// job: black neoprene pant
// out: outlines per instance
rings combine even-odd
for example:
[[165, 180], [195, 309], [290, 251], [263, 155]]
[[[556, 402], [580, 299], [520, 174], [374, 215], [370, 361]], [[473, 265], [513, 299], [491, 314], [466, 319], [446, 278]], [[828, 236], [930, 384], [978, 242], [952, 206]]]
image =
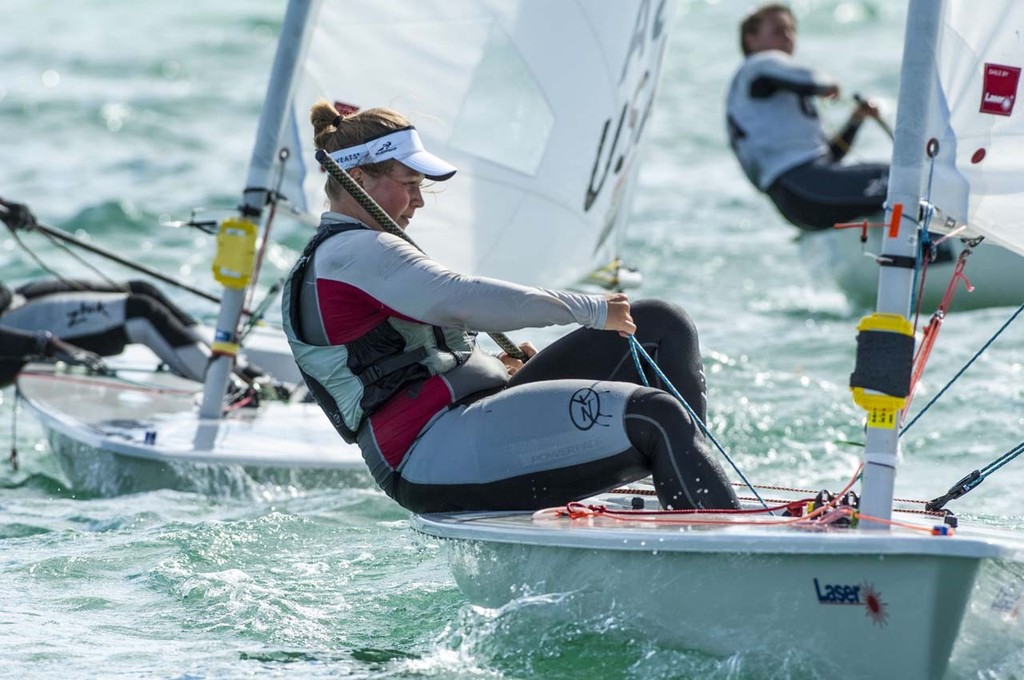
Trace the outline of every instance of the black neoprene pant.
[[[625, 414], [626, 431], [633, 449], [622, 454], [623, 459], [641, 457], [640, 464], [653, 472], [661, 505], [677, 508], [738, 508], [734, 493], [697, 425], [675, 397], [665, 391], [667, 387], [647, 364], [641, 359], [649, 388], [638, 387], [630, 399]], [[685, 311], [675, 305], [660, 300], [642, 300], [632, 304], [631, 313], [637, 327], [636, 338], [703, 423], [706, 419], [706, 388], [696, 328]], [[578, 329], [553, 343], [526, 363], [510, 381], [509, 388], [534, 381], [574, 378], [640, 383], [640, 378], [627, 341], [614, 332], [590, 329]]]

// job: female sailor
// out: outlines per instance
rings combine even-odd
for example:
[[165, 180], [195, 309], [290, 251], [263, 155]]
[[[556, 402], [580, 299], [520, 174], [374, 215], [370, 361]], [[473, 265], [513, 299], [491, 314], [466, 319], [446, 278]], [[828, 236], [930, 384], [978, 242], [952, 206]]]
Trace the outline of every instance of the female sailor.
[[[702, 419], [705, 412], [704, 380], [695, 328], [682, 309], [656, 300], [631, 306], [623, 294], [589, 295], [525, 286], [450, 271], [398, 236], [386, 232], [334, 178], [325, 185], [330, 208], [286, 283], [283, 306], [286, 334], [312, 394], [347, 441], [357, 442], [379, 486], [405, 508], [418, 512], [496, 509], [537, 509], [587, 497], [652, 474], [661, 504], [674, 508], [735, 508], [738, 503], [725, 475], [707, 449], [701, 431], [675, 397], [658, 388], [640, 386], [625, 335], [634, 333]], [[424, 149], [415, 129], [397, 111], [377, 108], [342, 117], [323, 99], [310, 111], [317, 146], [326, 150], [403, 230], [423, 205], [422, 182], [449, 180], [457, 169]], [[525, 364], [504, 354], [496, 358], [477, 347], [475, 331], [498, 332], [571, 323], [583, 326], [538, 352], [524, 342]]]

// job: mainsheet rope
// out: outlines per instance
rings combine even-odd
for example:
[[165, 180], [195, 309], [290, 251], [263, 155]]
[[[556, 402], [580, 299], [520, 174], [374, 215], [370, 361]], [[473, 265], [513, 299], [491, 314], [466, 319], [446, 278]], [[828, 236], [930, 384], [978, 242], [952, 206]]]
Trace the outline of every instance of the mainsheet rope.
[[634, 335], [628, 335], [631, 354], [641, 380], [644, 386], [650, 386], [640, 360], [641, 355], [650, 366], [657, 376], [665, 385], [670, 393], [677, 398], [705, 435], [725, 458], [764, 508], [769, 509], [768, 505], [707, 427], [698, 415], [674, 386], [654, 360], [644, 349]]

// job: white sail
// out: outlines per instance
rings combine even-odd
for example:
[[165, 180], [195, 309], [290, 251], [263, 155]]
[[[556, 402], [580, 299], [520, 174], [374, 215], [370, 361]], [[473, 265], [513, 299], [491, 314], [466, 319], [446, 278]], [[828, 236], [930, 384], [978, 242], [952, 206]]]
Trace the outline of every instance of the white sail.
[[[935, 55], [938, 85], [932, 96], [926, 137], [939, 140], [939, 149], [929, 199], [945, 214], [968, 224], [970, 231], [1024, 255], [1024, 212], [1020, 207], [1024, 202], [1024, 103], [1017, 103], [1021, 70], [1024, 65], [1024, 3], [1013, 0], [950, 0], [945, 3]], [[922, 190], [927, 191], [928, 176], [926, 168]]]
[[323, 175], [312, 155], [312, 129], [308, 121], [309, 108], [318, 97], [363, 108], [386, 106], [399, 110], [417, 126], [426, 146], [460, 168], [455, 180], [438, 187], [412, 225], [416, 241], [436, 259], [455, 270], [544, 285], [568, 285], [617, 254], [638, 165], [638, 148], [652, 105], [675, 0], [594, 0], [583, 3], [542, 0], [420, 0], [402, 3], [361, 0], [323, 4], [294, 102], [293, 147], [303, 155], [302, 184], [310, 213], [324, 210]]

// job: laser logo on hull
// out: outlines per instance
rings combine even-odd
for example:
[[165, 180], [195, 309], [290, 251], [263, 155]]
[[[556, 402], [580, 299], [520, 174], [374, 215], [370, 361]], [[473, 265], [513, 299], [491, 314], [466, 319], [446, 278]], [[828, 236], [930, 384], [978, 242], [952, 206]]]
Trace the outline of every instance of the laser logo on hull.
[[837, 584], [823, 583], [814, 577], [814, 586], [817, 598], [820, 604], [835, 605], [857, 605], [865, 607], [865, 614], [876, 624], [884, 627], [888, 621], [887, 605], [881, 598], [880, 592], [871, 584], [866, 583], [854, 584]]

